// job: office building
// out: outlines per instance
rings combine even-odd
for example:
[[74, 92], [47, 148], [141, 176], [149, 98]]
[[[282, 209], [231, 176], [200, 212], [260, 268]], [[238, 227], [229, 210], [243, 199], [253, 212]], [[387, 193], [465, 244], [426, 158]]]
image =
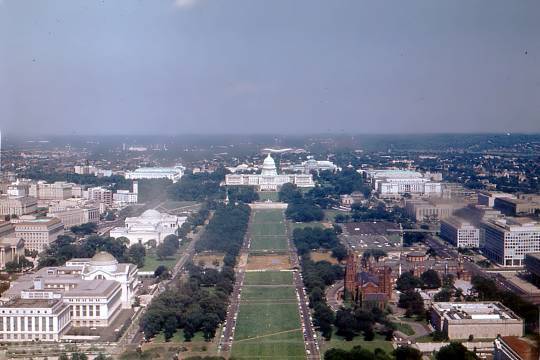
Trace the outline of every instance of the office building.
[[70, 198], [72, 195], [72, 184], [65, 182], [60, 182], [48, 183], [41, 181], [31, 184], [29, 190], [29, 195], [39, 200], [61, 200]]
[[481, 234], [484, 238], [484, 252], [487, 257], [503, 266], [511, 266], [520, 267], [524, 265], [525, 254], [535, 252], [540, 252], [540, 224], [528, 218], [510, 218], [494, 219], [482, 222], [481, 227]]
[[178, 165], [173, 167], [142, 167], [137, 169], [133, 171], [127, 171], [125, 174], [125, 178], [134, 180], [143, 179], [168, 179], [172, 181], [172, 182], [176, 182], [180, 180], [184, 173], [185, 169], [182, 165]]
[[37, 211], [37, 202], [36, 198], [28, 196], [21, 196], [13, 197], [6, 195], [0, 195], [0, 215], [4, 216], [8, 215], [13, 216], [13, 215], [20, 216], [33, 213]]
[[436, 221], [450, 217], [456, 210], [465, 206], [465, 204], [433, 199], [411, 199], [405, 201], [405, 212], [409, 216], [417, 221]]
[[97, 223], [100, 218], [100, 214], [98, 206], [91, 206], [89, 205], [84, 207], [78, 208], [73, 207], [69, 208], [54, 210], [50, 210], [46, 216], [59, 219], [63, 224], [65, 229], [69, 229], [73, 226], [76, 226], [87, 223]]
[[515, 198], [501, 197], [495, 199], [494, 204], [494, 208], [501, 211], [504, 214], [510, 216], [525, 216], [534, 215], [538, 211], [540, 211], [540, 202], [538, 202], [533, 199], [521, 198], [523, 197]]
[[498, 198], [515, 198], [515, 196], [511, 194], [498, 191], [479, 191], [477, 196], [478, 198], [478, 204], [481, 205], [492, 207], [494, 207], [495, 201]]
[[0, 270], [5, 269], [6, 263], [19, 260], [19, 258], [24, 256], [24, 242], [22, 239], [11, 236], [5, 237], [0, 237]]
[[64, 226], [60, 220], [56, 218], [39, 218], [37, 219], [29, 219], [14, 223], [15, 231], [15, 237], [20, 238], [24, 240], [25, 248], [29, 250], [35, 250], [39, 252], [43, 252], [51, 244], [56, 241], [59, 236], [64, 234]]
[[469, 222], [459, 217], [452, 216], [442, 220], [441, 219], [440, 236], [455, 246], [461, 248], [478, 248], [480, 245], [480, 229]]
[[300, 164], [290, 166], [287, 170], [290, 170], [294, 172], [299, 172], [305, 174], [311, 174], [312, 172], [329, 171], [333, 172], [339, 169], [333, 162], [325, 160], [316, 160], [309, 156], [308, 159]]
[[441, 196], [442, 188], [440, 182], [432, 180], [429, 174], [423, 174], [417, 171], [393, 169], [380, 169], [378, 170], [366, 170], [364, 172], [368, 181], [377, 194], [381, 197], [400, 197], [406, 194], [420, 196]]
[[297, 185], [299, 187], [313, 187], [314, 185], [313, 179], [311, 174], [283, 174], [279, 175], [274, 161], [269, 152], [267, 157], [264, 160], [260, 174], [227, 174], [225, 180], [225, 185], [230, 186], [252, 186], [263, 191], [277, 191], [283, 184], [290, 183]]
[[522, 336], [524, 331], [523, 326], [523, 320], [499, 302], [484, 302], [464, 303], [436, 302], [432, 304], [431, 315], [431, 323], [435, 329], [444, 333], [451, 340], [456, 340], [467, 339], [471, 336], [477, 339], [494, 339], [500, 336]]

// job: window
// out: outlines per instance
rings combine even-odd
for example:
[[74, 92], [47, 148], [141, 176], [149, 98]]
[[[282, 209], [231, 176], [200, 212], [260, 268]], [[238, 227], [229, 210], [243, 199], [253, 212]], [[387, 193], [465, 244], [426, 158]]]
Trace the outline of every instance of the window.
[[[51, 331], [53, 331], [53, 325], [54, 325], [53, 321], [53, 317], [49, 317], [49, 331], [53, 332]], [[52, 334], [51, 337], [52, 339]]]

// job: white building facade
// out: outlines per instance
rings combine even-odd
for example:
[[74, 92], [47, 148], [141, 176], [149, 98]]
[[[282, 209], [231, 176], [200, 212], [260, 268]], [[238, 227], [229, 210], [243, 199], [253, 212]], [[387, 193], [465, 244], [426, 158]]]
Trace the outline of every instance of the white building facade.
[[520, 267], [524, 265], [525, 254], [540, 251], [540, 224], [528, 218], [513, 218], [509, 217], [501, 219], [493, 219], [482, 222], [481, 227], [481, 236], [483, 237], [484, 251], [487, 257], [503, 266], [513, 267]]
[[137, 169], [133, 171], [129, 171], [125, 173], [125, 178], [134, 180], [141, 179], [160, 179], [165, 178], [175, 182], [179, 181], [184, 173], [185, 169], [182, 165], [178, 165], [174, 167], [142, 167]]
[[311, 174], [278, 174], [275, 162], [269, 153], [263, 163], [261, 174], [227, 174], [225, 180], [225, 185], [230, 186], [253, 186], [262, 191], [277, 191], [283, 184], [290, 183], [297, 185], [299, 187], [314, 187], [314, 182]]
[[398, 197], [406, 194], [426, 196], [441, 196], [442, 190], [441, 183], [437, 181], [432, 181], [431, 178], [419, 172], [407, 170], [387, 169], [381, 170], [369, 170], [365, 171], [367, 178], [370, 182], [374, 190], [382, 197]]
[[110, 232], [110, 236], [115, 238], [124, 237], [129, 239], [130, 245], [139, 243], [140, 244], [145, 244], [154, 239], [159, 245], [167, 235], [176, 234], [179, 227], [186, 221], [187, 217], [180, 217], [159, 212], [151, 209], [146, 211], [139, 217], [132, 217], [126, 218], [124, 227], [119, 227], [113, 228]]
[[460, 218], [452, 216], [448, 218], [441, 220], [440, 234], [442, 238], [448, 241], [455, 246], [461, 248], [478, 248], [480, 245], [480, 229], [468, 222]]

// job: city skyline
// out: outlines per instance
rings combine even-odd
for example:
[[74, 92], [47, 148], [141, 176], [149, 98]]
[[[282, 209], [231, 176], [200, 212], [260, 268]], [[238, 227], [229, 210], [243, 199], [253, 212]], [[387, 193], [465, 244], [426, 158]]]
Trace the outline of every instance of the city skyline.
[[0, 79], [5, 85], [0, 90], [0, 115], [2, 130], [5, 134], [93, 134], [247, 134], [270, 133], [283, 134], [318, 133], [383, 134], [406, 133], [535, 133], [540, 131], [540, 73], [536, 66], [540, 61], [540, 25], [535, 16], [540, 11], [540, 4], [533, 1], [507, 3], [502, 1], [452, 2], [430, 5], [420, 1], [406, 3], [301, 1], [287, 2], [188, 0], [144, 2], [21, 1], [3, 0], [0, 4], [0, 52], [9, 55], [0, 60]]

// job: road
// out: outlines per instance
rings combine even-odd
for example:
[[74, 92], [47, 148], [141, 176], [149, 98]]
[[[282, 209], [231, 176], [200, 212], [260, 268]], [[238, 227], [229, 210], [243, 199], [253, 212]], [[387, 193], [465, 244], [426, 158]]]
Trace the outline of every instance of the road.
[[223, 330], [218, 347], [218, 352], [220, 352], [228, 354], [231, 350], [239, 307], [240, 303], [241, 290], [244, 282], [246, 263], [247, 258], [251, 241], [249, 237], [250, 232], [248, 228], [243, 245], [240, 251], [240, 260], [236, 268], [235, 278], [236, 278], [230, 298], [227, 314]]
[[306, 351], [307, 359], [317, 360], [321, 359], [320, 350], [315, 329], [312, 322], [311, 313], [309, 306], [309, 300], [304, 288], [302, 276], [299, 269], [301, 268], [296, 249], [293, 243], [289, 231], [288, 241], [289, 251], [291, 264], [293, 268], [293, 280], [298, 298], [299, 308], [302, 325], [304, 340]]
[[342, 301], [338, 299], [338, 293], [343, 290], [344, 285], [344, 281], [342, 280], [338, 280], [332, 285], [328, 287], [327, 288], [325, 292], [326, 292], [326, 297], [327, 303], [331, 309], [335, 312], [337, 312], [342, 305]]

